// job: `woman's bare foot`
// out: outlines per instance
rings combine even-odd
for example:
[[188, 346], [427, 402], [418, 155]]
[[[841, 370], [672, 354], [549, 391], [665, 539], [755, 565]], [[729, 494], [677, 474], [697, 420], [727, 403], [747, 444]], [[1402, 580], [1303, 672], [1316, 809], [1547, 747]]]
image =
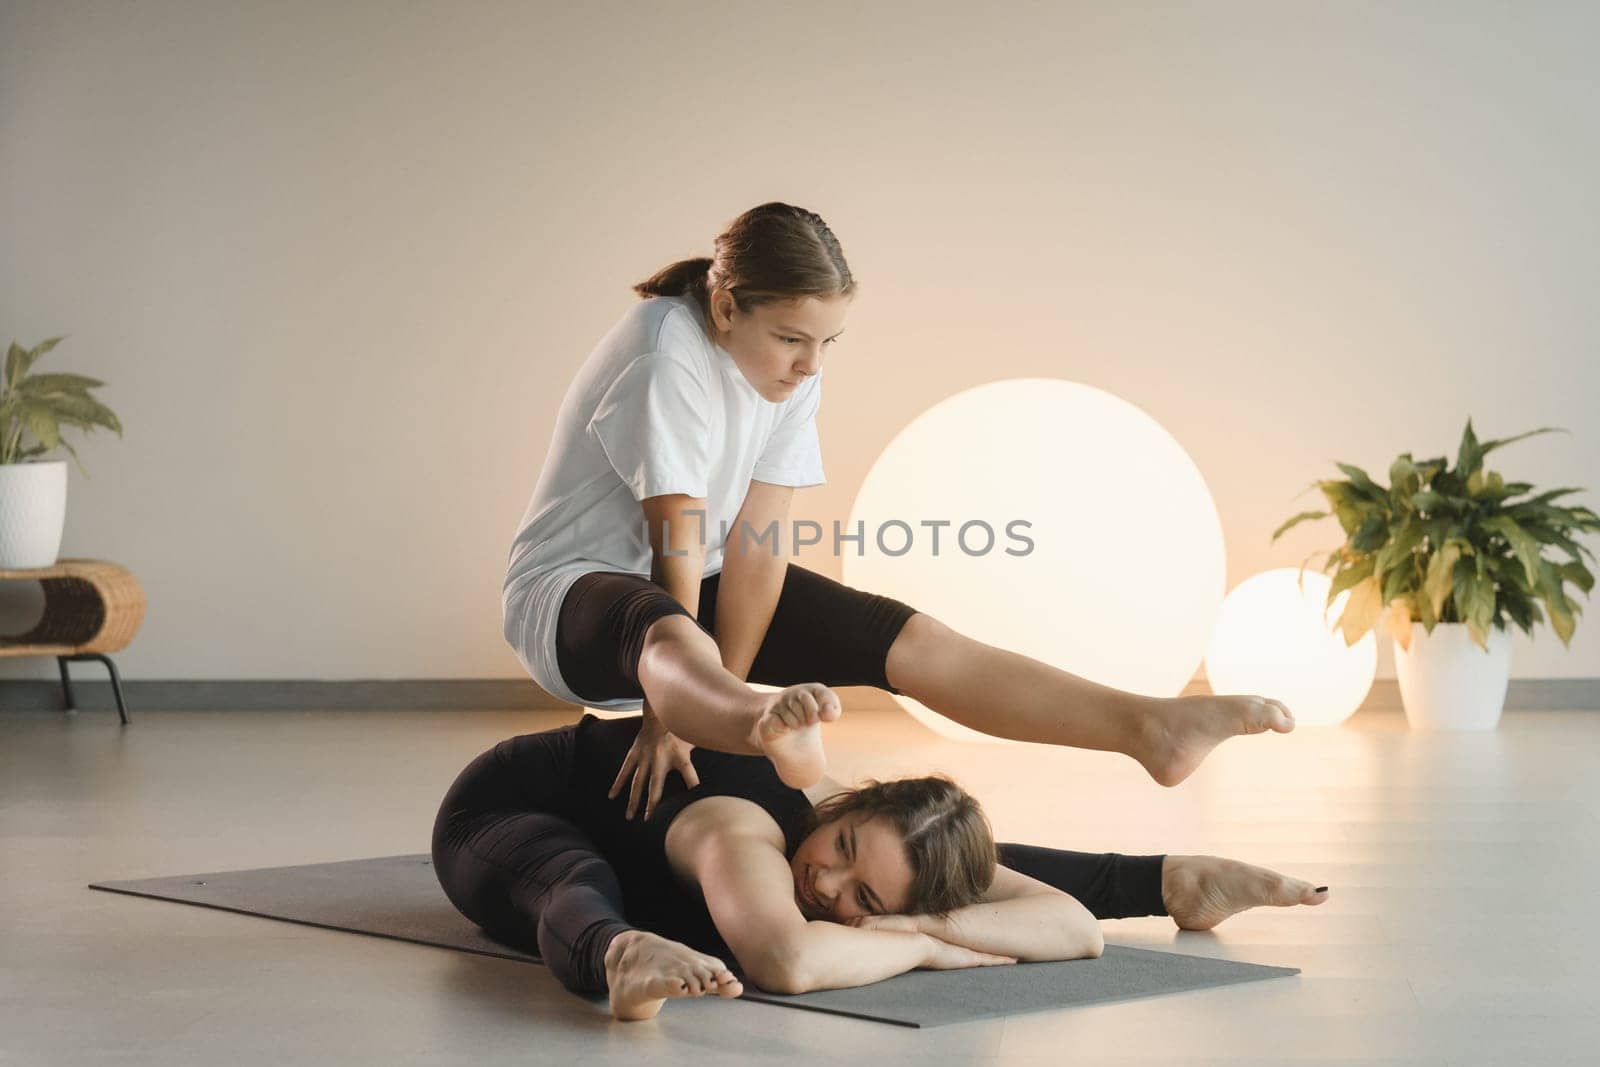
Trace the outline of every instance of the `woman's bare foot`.
[[1215, 856], [1184, 856], [1166, 855], [1162, 871], [1162, 894], [1167, 911], [1181, 929], [1208, 930], [1233, 914], [1257, 906], [1321, 905], [1328, 899], [1328, 886], [1313, 887], [1311, 883], [1239, 861]]
[[1171, 787], [1179, 784], [1193, 772], [1217, 744], [1231, 736], [1271, 731], [1283, 733], [1291, 732], [1295, 725], [1292, 712], [1280, 701], [1252, 695], [1197, 695], [1158, 700], [1143, 726], [1141, 751], [1131, 753], [1160, 785]]
[[821, 683], [801, 683], [769, 695], [754, 728], [753, 742], [773, 763], [780, 779], [792, 788], [804, 789], [820, 781], [826, 771], [826, 759], [822, 744], [820, 724], [837, 720], [843, 712], [836, 693]]
[[611, 1010], [616, 1019], [632, 1021], [654, 1018], [666, 998], [695, 997], [714, 992], [724, 997], [738, 997], [742, 992], [742, 984], [720, 960], [696, 951], [687, 946], [641, 930], [629, 930], [615, 936], [605, 952], [605, 965]]

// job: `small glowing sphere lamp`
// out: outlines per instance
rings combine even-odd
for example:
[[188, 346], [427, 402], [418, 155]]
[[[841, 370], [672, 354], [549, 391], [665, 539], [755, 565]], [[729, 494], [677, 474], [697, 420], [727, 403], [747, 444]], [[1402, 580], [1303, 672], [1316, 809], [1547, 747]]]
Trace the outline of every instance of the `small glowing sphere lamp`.
[[[1224, 544], [1218, 512], [1198, 468], [1177, 441], [1150, 415], [1112, 394], [1084, 384], [1049, 377], [990, 382], [950, 396], [922, 413], [896, 435], [869, 469], [840, 537], [862, 533], [861, 542], [839, 541], [843, 579], [851, 587], [899, 599], [968, 636], [1108, 686], [1150, 696], [1176, 696], [1197, 672], [1226, 585]], [[895, 697], [918, 720], [947, 738], [991, 742], [998, 740], [937, 714], [907, 695]]]
[[1335, 626], [1350, 593], [1342, 591], [1324, 611], [1331, 585], [1329, 576], [1309, 569], [1304, 572], [1303, 591], [1298, 582], [1299, 568], [1278, 568], [1259, 573], [1236, 586], [1223, 601], [1205, 657], [1206, 672], [1213, 691], [1220, 694], [1252, 694], [1279, 700], [1292, 711], [1297, 726], [1338, 726], [1357, 709], [1373, 685], [1376, 665], [1376, 639], [1371, 631], [1350, 647]]

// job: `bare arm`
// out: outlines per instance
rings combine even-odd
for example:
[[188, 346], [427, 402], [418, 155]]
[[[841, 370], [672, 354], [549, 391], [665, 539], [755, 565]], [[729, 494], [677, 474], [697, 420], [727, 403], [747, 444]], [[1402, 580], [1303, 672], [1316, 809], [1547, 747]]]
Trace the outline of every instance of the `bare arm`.
[[745, 680], [770, 624], [780, 594], [788, 564], [789, 543], [784, 534], [793, 488], [753, 480], [724, 547], [724, 558], [716, 605], [716, 639], [726, 670]]
[[791, 871], [783, 852], [783, 834], [768, 814], [750, 801], [732, 797], [713, 797], [695, 803], [675, 821], [667, 836], [667, 853], [675, 871], [699, 884], [715, 924], [745, 973], [765, 990], [786, 993], [864, 985], [920, 967], [945, 967], [1009, 963], [1015, 960], [949, 945], [921, 932], [859, 929], [824, 921], [806, 921], [794, 901]]
[[1078, 899], [1042, 882], [999, 865], [993, 883], [979, 903], [953, 910], [946, 915], [867, 916], [855, 921], [862, 928], [914, 930], [978, 951], [1008, 955], [1024, 961], [1059, 960], [1100, 957], [1105, 944], [1098, 921]]
[[701, 580], [707, 550], [703, 530], [706, 507], [706, 500], [682, 494], [669, 494], [645, 498], [640, 502], [646, 519], [652, 554], [652, 580], [661, 585], [693, 615], [698, 614]]

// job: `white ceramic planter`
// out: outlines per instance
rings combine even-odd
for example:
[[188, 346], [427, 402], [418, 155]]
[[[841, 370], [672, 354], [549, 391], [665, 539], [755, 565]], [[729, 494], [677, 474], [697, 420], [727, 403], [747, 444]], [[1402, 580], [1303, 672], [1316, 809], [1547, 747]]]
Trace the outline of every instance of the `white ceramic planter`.
[[1414, 730], [1488, 730], [1497, 727], [1508, 687], [1511, 656], [1511, 637], [1508, 630], [1490, 626], [1487, 638], [1488, 652], [1475, 644], [1465, 623], [1439, 623], [1429, 635], [1421, 623], [1413, 620], [1409, 651], [1394, 643], [1397, 678], [1407, 719]]
[[26, 569], [46, 567], [56, 564], [64, 530], [67, 486], [67, 460], [0, 464], [0, 569]]

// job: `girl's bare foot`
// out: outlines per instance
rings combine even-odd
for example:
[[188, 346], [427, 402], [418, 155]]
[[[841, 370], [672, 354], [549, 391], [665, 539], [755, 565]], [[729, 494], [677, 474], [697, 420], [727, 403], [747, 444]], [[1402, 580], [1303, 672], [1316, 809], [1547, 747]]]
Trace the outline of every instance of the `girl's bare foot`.
[[820, 727], [822, 723], [836, 721], [843, 712], [836, 693], [821, 683], [801, 683], [767, 695], [767, 699], [755, 726], [752, 741], [773, 763], [780, 779], [792, 788], [804, 789], [820, 781], [826, 771], [826, 759], [822, 743]]
[[1252, 695], [1197, 695], [1159, 700], [1143, 725], [1141, 750], [1133, 754], [1159, 784], [1170, 787], [1179, 784], [1193, 772], [1216, 745], [1230, 736], [1270, 731], [1290, 733], [1295, 725], [1292, 712], [1280, 701]]
[[1314, 887], [1311, 883], [1283, 875], [1268, 869], [1221, 857], [1167, 855], [1163, 861], [1162, 878], [1163, 900], [1169, 914], [1181, 929], [1208, 930], [1233, 914], [1257, 906], [1321, 905], [1328, 899], [1328, 886]]
[[720, 960], [693, 950], [687, 946], [641, 930], [629, 930], [615, 936], [606, 950], [605, 965], [611, 1010], [616, 1019], [630, 1021], [654, 1018], [666, 998], [695, 997], [714, 992], [724, 997], [736, 997], [742, 993], [742, 984]]

